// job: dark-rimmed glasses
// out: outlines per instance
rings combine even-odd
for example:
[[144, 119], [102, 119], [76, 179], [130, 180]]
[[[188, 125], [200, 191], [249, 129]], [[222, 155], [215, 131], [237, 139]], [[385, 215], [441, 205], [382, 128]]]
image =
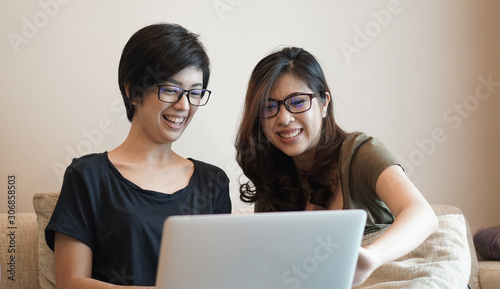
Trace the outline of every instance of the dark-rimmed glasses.
[[280, 101], [271, 99], [265, 101], [260, 111], [259, 117], [268, 118], [273, 117], [277, 115], [282, 103], [290, 113], [301, 113], [307, 111], [311, 108], [312, 98], [316, 96], [312, 93], [306, 93], [299, 92], [290, 95], [286, 98]]
[[194, 106], [202, 106], [206, 105], [208, 101], [211, 94], [211, 90], [201, 89], [197, 89], [185, 90], [177, 86], [171, 85], [156, 85], [158, 88], [158, 97], [160, 101], [167, 103], [177, 103], [181, 99], [184, 94], [186, 94], [189, 103]]

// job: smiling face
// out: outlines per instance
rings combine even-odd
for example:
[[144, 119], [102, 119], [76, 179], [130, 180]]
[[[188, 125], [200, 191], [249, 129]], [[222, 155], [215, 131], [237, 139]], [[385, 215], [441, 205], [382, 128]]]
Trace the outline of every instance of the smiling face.
[[[197, 110], [197, 106], [190, 105], [185, 93], [177, 103], [167, 103], [163, 102], [158, 99], [158, 88], [155, 86], [147, 90], [142, 103], [136, 99], [131, 101], [136, 107], [134, 116], [132, 122], [132, 128], [136, 128], [145, 137], [156, 143], [162, 144], [174, 142], [179, 138], [191, 120]], [[161, 84], [164, 85], [174, 85], [187, 90], [202, 88], [203, 84], [203, 75], [202, 70], [196, 67], [187, 67], [169, 79]]]
[[[331, 96], [326, 92], [326, 98], [323, 104], [320, 97], [316, 95], [312, 100], [311, 107], [308, 111], [291, 114], [282, 104], [277, 115], [269, 118], [261, 118], [261, 125], [265, 136], [273, 145], [287, 155], [293, 158], [295, 163], [299, 167], [306, 166], [312, 162], [317, 144], [318, 144], [320, 137], [322, 121], [326, 114], [326, 110]], [[315, 93], [306, 83], [292, 74], [288, 73], [281, 76], [274, 85], [268, 98], [280, 101], [295, 93]]]

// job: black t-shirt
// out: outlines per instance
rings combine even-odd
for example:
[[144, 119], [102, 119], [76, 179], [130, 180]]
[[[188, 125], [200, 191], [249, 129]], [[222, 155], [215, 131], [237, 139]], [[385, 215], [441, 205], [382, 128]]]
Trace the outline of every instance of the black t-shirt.
[[229, 195], [229, 179], [221, 169], [212, 165], [191, 159], [194, 164], [194, 171], [188, 186], [172, 194], [144, 190], [123, 177], [109, 160], [106, 152], [98, 154], [91, 154], [74, 160], [66, 171], [59, 199], [45, 233], [47, 245], [54, 250], [54, 233], [59, 232], [78, 239], [91, 248], [93, 255], [92, 278], [113, 284], [153, 286], [155, 282], [163, 222], [168, 216], [177, 215], [231, 213], [231, 203]]

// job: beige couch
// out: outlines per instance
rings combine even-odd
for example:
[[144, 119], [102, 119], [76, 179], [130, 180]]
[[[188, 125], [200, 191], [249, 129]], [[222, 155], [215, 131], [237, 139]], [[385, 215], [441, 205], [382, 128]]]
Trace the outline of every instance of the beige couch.
[[[33, 202], [36, 213], [17, 213], [15, 221], [15, 229], [9, 229], [8, 214], [0, 214], [0, 226], [5, 232], [0, 235], [0, 244], [2, 244], [0, 252], [1, 278], [0, 288], [18, 289], [16, 288], [54, 288], [53, 284], [54, 280], [53, 255], [46, 245], [43, 234], [43, 230], [51, 214], [58, 197], [57, 193], [39, 193], [34, 196]], [[478, 261], [475, 250], [471, 248], [470, 252], [471, 260], [471, 273], [469, 283], [472, 289], [500, 289], [500, 261]], [[433, 207], [437, 215], [451, 215], [462, 214], [458, 208], [446, 205], [434, 205]], [[8, 272], [11, 254], [7, 251], [10, 244], [15, 244], [15, 270]], [[472, 236], [467, 224], [467, 235], [468, 243], [472, 245]], [[12, 231], [15, 231], [15, 243], [11, 242]], [[7, 277], [12, 277], [15, 272], [15, 282]]]

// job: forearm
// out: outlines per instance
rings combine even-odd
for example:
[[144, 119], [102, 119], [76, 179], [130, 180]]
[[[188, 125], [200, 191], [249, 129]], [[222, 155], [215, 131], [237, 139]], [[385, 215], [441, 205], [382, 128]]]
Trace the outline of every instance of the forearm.
[[[56, 283], [58, 289], [113, 289], [122, 288], [126, 286], [115, 285], [94, 279], [91, 278], [92, 274], [92, 252], [90, 248], [82, 242], [72, 237], [56, 232], [55, 235], [55, 249], [54, 253], [55, 257], [55, 263]], [[127, 286], [126, 288], [134, 289], [135, 288], [155, 288], [153, 287], [147, 287]]]
[[409, 206], [402, 210], [396, 218], [393, 224], [388, 228], [386, 232], [370, 245], [365, 248], [371, 251], [377, 258], [377, 267], [387, 262], [400, 258], [420, 245], [428, 236], [434, 232], [438, 225], [437, 219], [431, 207], [426, 202]]
[[391, 166], [383, 171], [378, 178], [376, 185], [376, 192], [381, 199], [395, 216], [395, 220], [391, 226], [377, 239], [371, 244], [365, 248], [360, 248], [360, 252], [354, 281], [354, 285], [362, 284], [369, 276], [376, 269], [387, 262], [395, 260], [405, 255], [420, 245], [428, 236], [434, 232], [438, 225], [437, 218], [432, 208], [419, 191], [408, 178], [399, 166]]
[[116, 285], [100, 281], [95, 279], [83, 277], [70, 277], [66, 278], [60, 278], [57, 282], [58, 285], [57, 288], [70, 289], [116, 289], [120, 288], [135, 289], [153, 289], [154, 287], [127, 286]]

